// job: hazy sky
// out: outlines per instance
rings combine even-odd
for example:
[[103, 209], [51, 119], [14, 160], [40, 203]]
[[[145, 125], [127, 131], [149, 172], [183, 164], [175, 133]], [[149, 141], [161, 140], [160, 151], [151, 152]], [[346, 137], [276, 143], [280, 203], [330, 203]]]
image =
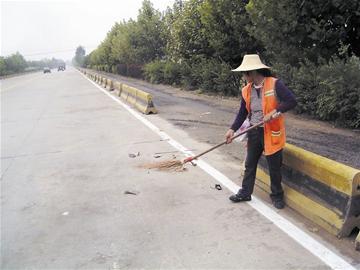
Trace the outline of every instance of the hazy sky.
[[[141, 6], [142, 0], [120, 0], [64, 1], [1, 1], [1, 55], [8, 55], [19, 51], [27, 60], [31, 60], [54, 57], [66, 60], [71, 59], [74, 55], [75, 50], [78, 45], [83, 45], [88, 53], [95, 48], [105, 37], [107, 33], [115, 22], [131, 18], [135, 19]], [[164, 11], [167, 6], [172, 6], [173, 0], [151, 0], [155, 8]]]

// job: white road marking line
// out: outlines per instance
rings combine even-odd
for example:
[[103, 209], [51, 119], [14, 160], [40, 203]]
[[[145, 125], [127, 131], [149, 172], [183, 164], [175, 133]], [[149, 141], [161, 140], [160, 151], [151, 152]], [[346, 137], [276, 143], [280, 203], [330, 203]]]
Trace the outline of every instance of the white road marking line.
[[[268, 219], [289, 236], [306, 249], [334, 270], [356, 270], [354, 267], [338, 255], [326, 247], [311, 236], [292, 223], [262, 202], [254, 196], [252, 196], [252, 201], [248, 202], [248, 204]], [[162, 139], [166, 139], [168, 143], [178, 150], [185, 154], [185, 156], [190, 156], [194, 154], [172, 138], [153, 124], [139, 113], [134, 110], [129, 106], [105, 90], [94, 82], [78, 71], [81, 75], [103, 92], [105, 94], [119, 104], [137, 119], [140, 121], [153, 131], [159, 135]], [[239, 190], [239, 186], [233, 182], [226, 176], [206, 162], [200, 159], [195, 163], [208, 174], [234, 193], [235, 193]]]

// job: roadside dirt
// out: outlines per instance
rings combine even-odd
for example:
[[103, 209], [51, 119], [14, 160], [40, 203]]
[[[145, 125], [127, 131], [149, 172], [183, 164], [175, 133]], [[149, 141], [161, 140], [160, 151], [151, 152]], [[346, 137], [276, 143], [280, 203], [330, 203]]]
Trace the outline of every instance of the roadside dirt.
[[[233, 121], [239, 108], [239, 98], [233, 98], [207, 95], [196, 91], [185, 91], [181, 89], [166, 85], [151, 84], [145, 81], [107, 73], [103, 73], [109, 77], [115, 78], [125, 83], [139, 88], [151, 93], [154, 98], [154, 102], [159, 111], [160, 116], [186, 131], [200, 141], [215, 144], [222, 141], [225, 133]], [[356, 168], [360, 168], [360, 130], [353, 130], [335, 127], [331, 123], [315, 120], [303, 115], [297, 115], [289, 111], [286, 115], [287, 141], [290, 143], [323, 156], [343, 163]], [[242, 143], [241, 146], [229, 147], [222, 149], [225, 153], [237, 159], [242, 160], [245, 151], [245, 147]]]

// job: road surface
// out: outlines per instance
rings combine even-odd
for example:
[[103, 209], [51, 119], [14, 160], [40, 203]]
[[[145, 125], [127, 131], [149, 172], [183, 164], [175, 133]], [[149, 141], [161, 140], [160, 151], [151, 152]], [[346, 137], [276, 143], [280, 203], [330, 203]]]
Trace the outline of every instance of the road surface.
[[[1, 92], [1, 269], [204, 269], [334, 269], [338, 265], [352, 269], [359, 268], [359, 260], [354, 253], [344, 251], [323, 238], [307, 230], [306, 224], [293, 218], [290, 210], [275, 211], [269, 203], [255, 198], [253, 203], [233, 204], [226, 198], [232, 193], [222, 184], [223, 190], [214, 190], [214, 185], [218, 183], [211, 168], [216, 169], [237, 182], [239, 164], [225, 159], [218, 151], [203, 159], [210, 164], [207, 170], [200, 166], [189, 166], [185, 172], [166, 172], [143, 169], [142, 164], [159, 160], [184, 157], [174, 146], [176, 141], [196, 152], [208, 145], [195, 140], [180, 128], [164, 120], [159, 115], [141, 116], [107, 95], [75, 69], [70, 68], [64, 72], [40, 73], [2, 80]], [[298, 237], [291, 224], [295, 225], [304, 237]], [[286, 220], [284, 227], [278, 228], [281, 219]], [[129, 191], [136, 194], [124, 194]]]

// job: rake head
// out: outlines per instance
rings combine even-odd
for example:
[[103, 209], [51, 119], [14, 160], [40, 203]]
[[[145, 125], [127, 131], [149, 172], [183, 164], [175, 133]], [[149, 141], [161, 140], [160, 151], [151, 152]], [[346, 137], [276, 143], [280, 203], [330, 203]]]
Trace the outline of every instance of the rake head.
[[153, 163], [149, 163], [142, 166], [141, 167], [148, 169], [156, 169], [164, 171], [183, 171], [184, 169], [183, 165], [185, 164], [181, 161], [177, 160], [167, 160], [169, 161], [164, 161]]

